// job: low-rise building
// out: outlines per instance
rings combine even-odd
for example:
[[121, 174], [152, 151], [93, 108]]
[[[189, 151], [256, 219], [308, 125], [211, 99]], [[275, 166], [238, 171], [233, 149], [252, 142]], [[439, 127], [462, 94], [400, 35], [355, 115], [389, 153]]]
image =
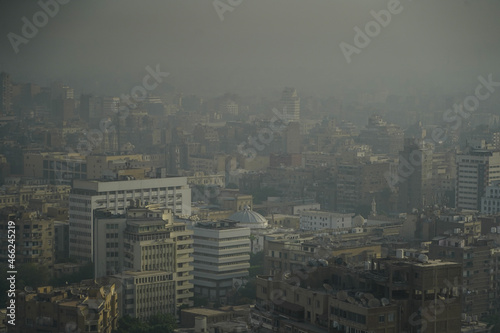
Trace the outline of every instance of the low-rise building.
[[[37, 211], [12, 209], [5, 208], [0, 212], [1, 220], [6, 222], [11, 221], [15, 221], [15, 230], [16, 240], [15, 244], [16, 256], [15, 260], [17, 264], [31, 264], [42, 265], [51, 270], [55, 262], [54, 239], [55, 235], [54, 228], [54, 220], [41, 215]], [[1, 226], [2, 233], [6, 235], [0, 241], [0, 258], [6, 262], [8, 258], [8, 250], [9, 244], [7, 236], [7, 223]]]
[[460, 266], [451, 262], [386, 258], [374, 260], [370, 267], [348, 267], [342, 264], [331, 264], [327, 267], [305, 265], [302, 269], [287, 276], [258, 276], [256, 280], [256, 306], [251, 315], [251, 324], [254, 329], [262, 327], [270, 330], [312, 332], [424, 332], [456, 332], [460, 331], [461, 305], [458, 295], [461, 286], [460, 273]]
[[348, 228], [352, 227], [352, 218], [355, 214], [343, 214], [332, 212], [319, 211], [311, 210], [306, 211], [302, 211], [300, 214], [300, 230], [312, 230], [333, 229]]
[[85, 332], [110, 333], [117, 329], [118, 313], [118, 296], [114, 284], [99, 285], [92, 280], [78, 285], [64, 288], [40, 287], [35, 291], [27, 290], [16, 293], [16, 319], [15, 326], [9, 326], [9, 332], [20, 333], [32, 333], [45, 332], [50, 333], [69, 332]]

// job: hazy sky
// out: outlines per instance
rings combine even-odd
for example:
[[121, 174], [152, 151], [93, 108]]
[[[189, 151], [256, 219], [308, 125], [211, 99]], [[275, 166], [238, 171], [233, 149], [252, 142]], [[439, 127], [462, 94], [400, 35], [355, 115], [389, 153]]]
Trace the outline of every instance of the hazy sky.
[[401, 0], [402, 12], [392, 16], [391, 21], [360, 53], [352, 55], [352, 62], [348, 64], [339, 46], [342, 41], [354, 45], [355, 25], [364, 30], [365, 24], [374, 19], [369, 11], [386, 9], [390, 0], [242, 0], [241, 4], [224, 13], [224, 21], [220, 20], [211, 0], [74, 0], [60, 6], [58, 13], [25, 44], [20, 44], [16, 55], [8, 38], [9, 31], [22, 37], [23, 16], [33, 23], [33, 15], [41, 9], [37, 1], [2, 0], [0, 10], [0, 71], [9, 72], [16, 81], [46, 84], [54, 80], [61, 80], [75, 87], [78, 91], [115, 93], [128, 92], [133, 85], [140, 84], [146, 67], [158, 64], [170, 74], [168, 81], [180, 91], [204, 95], [219, 94], [229, 91], [249, 95], [281, 91], [284, 86], [294, 86], [302, 93], [323, 96], [334, 95], [337, 91], [353, 89], [387, 89], [393, 91], [414, 85], [451, 91], [457, 89], [472, 90], [477, 83], [477, 76], [492, 73], [500, 82], [500, 0]]

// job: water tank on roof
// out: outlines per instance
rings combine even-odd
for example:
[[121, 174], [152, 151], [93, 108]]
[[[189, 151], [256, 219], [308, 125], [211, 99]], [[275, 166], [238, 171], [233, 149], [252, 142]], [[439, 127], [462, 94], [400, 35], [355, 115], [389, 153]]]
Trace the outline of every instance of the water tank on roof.
[[423, 263], [427, 263], [429, 259], [427, 255], [423, 254], [420, 254], [418, 257], [418, 261], [422, 262]]
[[195, 325], [194, 329], [195, 333], [198, 333], [207, 332], [207, 318], [204, 316], [196, 316], [195, 319]]

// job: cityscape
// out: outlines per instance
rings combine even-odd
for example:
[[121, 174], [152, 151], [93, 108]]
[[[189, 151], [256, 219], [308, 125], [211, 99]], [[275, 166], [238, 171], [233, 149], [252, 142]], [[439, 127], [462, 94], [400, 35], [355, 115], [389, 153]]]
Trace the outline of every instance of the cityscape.
[[91, 1], [45, 0], [26, 2], [7, 0], [0, 4], [0, 181], [0, 322], [0, 332], [29, 333], [175, 333], [445, 333], [500, 333], [500, 46], [498, 42], [500, 3], [489, 0], [424, 0], [324, 1], [277, 0]]

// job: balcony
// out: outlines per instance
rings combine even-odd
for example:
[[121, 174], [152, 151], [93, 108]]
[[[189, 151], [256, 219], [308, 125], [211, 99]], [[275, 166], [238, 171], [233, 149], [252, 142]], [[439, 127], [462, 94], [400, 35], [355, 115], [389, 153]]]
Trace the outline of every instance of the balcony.
[[191, 274], [186, 274], [188, 275], [178, 276], [176, 277], [176, 281], [187, 281], [195, 279], [193, 278], [195, 277]]

